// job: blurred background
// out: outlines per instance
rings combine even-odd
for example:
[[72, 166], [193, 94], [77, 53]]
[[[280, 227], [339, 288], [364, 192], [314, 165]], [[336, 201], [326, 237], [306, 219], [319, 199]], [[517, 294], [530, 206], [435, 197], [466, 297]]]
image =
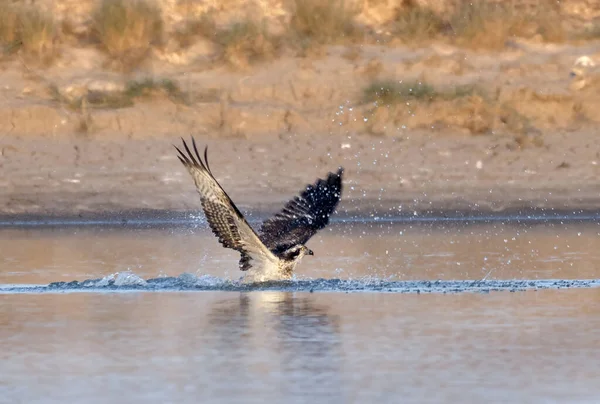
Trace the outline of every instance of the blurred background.
[[171, 147], [192, 134], [201, 146], [208, 144], [211, 167], [227, 191], [244, 209], [272, 210], [305, 185], [341, 165], [346, 168], [346, 187], [341, 209], [378, 215], [410, 214], [436, 210], [459, 210], [491, 212], [536, 208], [566, 210], [594, 208], [600, 189], [597, 179], [600, 145], [596, 132], [600, 102], [597, 62], [600, 57], [600, 3], [592, 0], [463, 1], [459, 0], [238, 0], [216, 1], [172, 0], [46, 0], [22, 1], [0, 0], [0, 212], [5, 218], [17, 215], [57, 215], [82, 217], [103, 212], [171, 212], [195, 210], [200, 207], [191, 181]]

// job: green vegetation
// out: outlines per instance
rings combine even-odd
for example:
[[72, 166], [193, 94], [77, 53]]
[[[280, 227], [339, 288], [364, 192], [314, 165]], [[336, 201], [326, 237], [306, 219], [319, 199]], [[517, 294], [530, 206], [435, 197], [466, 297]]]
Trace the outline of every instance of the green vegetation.
[[127, 83], [124, 93], [123, 92], [124, 97], [131, 99], [145, 97], [155, 96], [160, 94], [165, 95], [170, 99], [177, 102], [186, 103], [187, 97], [185, 93], [181, 91], [177, 83], [169, 79], [165, 79], [155, 80], [151, 78], [146, 78], [141, 80], [132, 80]]
[[432, 86], [426, 83], [418, 82], [408, 82], [387, 80], [381, 81], [377, 80], [369, 85], [364, 91], [364, 102], [375, 102], [380, 105], [390, 105], [404, 102], [412, 100], [419, 100], [430, 101], [437, 97], [438, 94]]
[[467, 97], [473, 95], [482, 95], [482, 91], [477, 87], [473, 85], [469, 85], [457, 86], [445, 89], [438, 89], [427, 83], [420, 81], [410, 81], [376, 80], [367, 86], [363, 92], [363, 102], [368, 103], [377, 103], [377, 105], [391, 105], [408, 102], [414, 100], [428, 102], [441, 99], [448, 100]]
[[105, 92], [93, 91], [87, 92], [84, 96], [72, 99], [69, 99], [61, 94], [59, 89], [55, 86], [50, 86], [49, 89], [50, 94], [53, 99], [66, 105], [73, 110], [79, 110], [83, 108], [98, 108], [115, 109], [133, 106], [136, 99], [160, 96], [166, 97], [174, 102], [185, 104], [189, 103], [189, 95], [181, 90], [177, 83], [169, 79], [163, 79], [157, 80], [149, 78], [138, 80], [132, 80], [127, 83], [123, 91]]

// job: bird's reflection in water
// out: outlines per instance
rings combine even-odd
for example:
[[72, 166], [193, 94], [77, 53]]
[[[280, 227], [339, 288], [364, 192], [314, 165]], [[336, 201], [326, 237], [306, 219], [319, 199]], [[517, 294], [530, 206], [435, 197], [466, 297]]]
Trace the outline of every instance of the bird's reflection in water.
[[[259, 379], [271, 384], [273, 397], [300, 396], [307, 398], [313, 395], [322, 398], [324, 393], [332, 399], [343, 399], [341, 387], [341, 343], [338, 317], [328, 314], [325, 307], [314, 302], [313, 295], [297, 294], [290, 292], [266, 292], [262, 293], [241, 293], [238, 300], [229, 299], [217, 302], [209, 315], [211, 342], [210, 352], [236, 358], [236, 365], [221, 370], [237, 384]], [[260, 372], [263, 377], [257, 378], [251, 377], [254, 372]], [[219, 358], [213, 357], [216, 362], [221, 362]]]

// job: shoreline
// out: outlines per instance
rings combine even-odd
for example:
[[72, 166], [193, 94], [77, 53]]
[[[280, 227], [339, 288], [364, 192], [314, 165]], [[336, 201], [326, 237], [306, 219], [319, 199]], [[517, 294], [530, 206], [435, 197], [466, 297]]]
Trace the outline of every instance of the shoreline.
[[[344, 136], [311, 134], [285, 137], [266, 136], [249, 139], [194, 136], [200, 145], [208, 144], [210, 165], [218, 180], [240, 210], [259, 215], [276, 212], [308, 184], [340, 166], [345, 167], [343, 196], [338, 210], [342, 215], [394, 217], [435, 212], [440, 216], [503, 215], [524, 212], [593, 212], [600, 209], [600, 142], [591, 129], [568, 133], [555, 132], [546, 134], [544, 147], [527, 147], [517, 150], [504, 147], [502, 138], [491, 136], [434, 135], [416, 132], [404, 138], [376, 137], [365, 135]], [[177, 215], [181, 212], [200, 212], [200, 202], [191, 178], [177, 159], [172, 146], [179, 138], [167, 136], [147, 139], [92, 139], [86, 138], [56, 139], [45, 137], [5, 137], [1, 139], [3, 153], [0, 157], [0, 221], [45, 221], [53, 217], [71, 218], [112, 216], [129, 218]]]
[[[513, 207], [499, 211], [488, 210], [446, 209], [431, 209], [409, 212], [398, 212], [379, 215], [373, 211], [359, 210], [335, 212], [329, 223], [334, 225], [351, 223], [358, 224], [398, 224], [402, 223], [420, 225], [496, 223], [509, 224], [533, 224], [600, 221], [600, 197], [596, 208], [544, 208], [527, 206]], [[178, 211], [164, 210], [145, 210], [141, 209], [117, 212], [90, 212], [75, 214], [58, 214], [54, 213], [42, 214], [0, 214], [0, 228], [51, 228], [96, 226], [101, 227], [156, 228], [190, 227], [207, 226], [201, 210]], [[261, 222], [275, 213], [277, 208], [271, 209], [249, 209], [239, 208], [253, 227], [259, 226]]]

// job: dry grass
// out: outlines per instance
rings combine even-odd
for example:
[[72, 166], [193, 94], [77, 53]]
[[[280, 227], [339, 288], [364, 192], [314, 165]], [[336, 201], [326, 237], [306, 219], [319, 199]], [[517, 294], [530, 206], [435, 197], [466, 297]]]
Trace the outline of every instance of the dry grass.
[[274, 59], [284, 45], [304, 51], [318, 51], [319, 45], [330, 43], [345, 42], [349, 39], [358, 39], [361, 32], [352, 21], [356, 13], [346, 6], [343, 0], [320, 1], [316, 0], [294, 0], [295, 10], [293, 14], [289, 31], [284, 34], [274, 35], [269, 32], [265, 22], [250, 18], [238, 21], [226, 27], [220, 27], [216, 25], [213, 13], [206, 13], [196, 18], [189, 19], [174, 35], [175, 40], [182, 49], [191, 46], [198, 37], [203, 37], [216, 43], [221, 48], [221, 59], [230, 66], [239, 69], [244, 69], [255, 63]]
[[225, 28], [218, 27], [211, 13], [205, 13], [199, 17], [187, 20], [182, 28], [175, 32], [175, 40], [182, 49], [191, 46], [198, 37], [203, 37], [216, 43], [220, 48], [222, 60], [230, 66], [239, 69], [244, 69], [254, 63], [269, 60], [275, 57], [281, 46], [281, 38], [270, 34], [267, 29], [265, 23], [250, 19], [239, 21]]
[[344, 0], [294, 0], [295, 10], [292, 16], [291, 23], [291, 28], [294, 35], [303, 45], [333, 43], [359, 39], [363, 36], [361, 31], [353, 21], [357, 11], [348, 6]]
[[437, 88], [429, 84], [417, 81], [409, 82], [387, 81], [375, 81], [364, 90], [363, 102], [371, 105], [368, 109], [369, 118], [368, 131], [374, 134], [383, 134], [401, 125], [414, 128], [440, 129], [447, 128], [461, 128], [474, 135], [489, 133], [495, 131], [510, 133], [529, 139], [536, 130], [530, 118], [518, 111], [519, 105], [499, 98], [499, 93], [486, 92], [476, 85], [460, 85]]
[[75, 129], [76, 133], [85, 135], [93, 132], [95, 125], [92, 116], [87, 107], [87, 101], [84, 99], [81, 104], [81, 107], [78, 114], [78, 123]]
[[88, 45], [90, 41], [90, 32], [87, 30], [78, 30], [75, 22], [65, 17], [60, 23], [58, 29], [60, 33], [61, 43], [62, 45], [73, 46], [77, 47], [83, 45]]
[[558, 12], [550, 11], [540, 11], [535, 19], [535, 23], [537, 26], [537, 34], [539, 34], [544, 41], [557, 43], [559, 42], [563, 42], [568, 39], [567, 32], [564, 27], [562, 21], [563, 20]]
[[37, 10], [31, 9], [25, 9], [19, 15], [19, 37], [25, 54], [45, 63], [51, 62], [57, 54], [57, 49], [55, 45], [57, 38], [57, 32], [56, 25], [52, 17]]
[[456, 40], [459, 44], [474, 48], [478, 48], [485, 47], [491, 49], [499, 49], [504, 47], [509, 34], [508, 29], [509, 21], [505, 20], [503, 14], [498, 7], [485, 4], [463, 3], [458, 8], [450, 20], [450, 22]]
[[162, 42], [163, 36], [163, 23], [160, 11], [156, 5], [144, 0], [102, 0], [93, 17], [93, 37], [102, 47], [112, 59], [118, 62], [122, 68], [130, 69], [138, 65], [148, 54], [151, 47]]
[[181, 28], [175, 31], [173, 35], [175, 40], [181, 48], [187, 48], [193, 44], [198, 37], [203, 37], [209, 39], [214, 39], [218, 30], [214, 19], [211, 13], [206, 13], [196, 18], [191, 18], [186, 21]]
[[448, 26], [448, 23], [430, 9], [416, 5], [411, 5], [399, 10], [393, 23], [392, 31], [395, 36], [407, 42], [420, 42], [433, 39], [441, 35]]
[[19, 51], [30, 61], [40, 62], [44, 64], [48, 64], [58, 55], [58, 49], [56, 45], [58, 37], [55, 21], [51, 16], [31, 7], [19, 7], [4, 1], [0, 3], [0, 42], [3, 54], [10, 54]]
[[592, 40], [596, 40], [600, 38], [600, 22], [595, 21], [587, 24], [575, 34], [575, 39]]
[[2, 53], [10, 53], [17, 47], [18, 39], [18, 34], [17, 30], [18, 26], [18, 14], [16, 8], [12, 6], [6, 1], [0, 1], [0, 44], [2, 47]]
[[544, 9], [531, 13], [520, 12], [509, 7], [496, 4], [462, 2], [449, 21], [457, 43], [470, 48], [479, 49], [500, 49], [504, 47], [509, 39], [516, 37], [530, 38], [538, 36], [543, 40], [549, 42], [559, 42], [564, 40], [566, 36], [559, 14], [555, 11]]
[[229, 65], [235, 68], [242, 69], [246, 68], [251, 64], [262, 61], [268, 60], [274, 57], [280, 48], [280, 38], [270, 35], [267, 30], [265, 25], [249, 19], [244, 21], [238, 22], [225, 29], [217, 31], [214, 40], [222, 48], [222, 59]]
[[405, 7], [399, 10], [391, 28], [395, 36], [408, 43], [428, 41], [449, 36], [459, 45], [475, 49], [502, 49], [511, 38], [520, 37], [529, 38], [538, 37], [547, 42], [560, 42], [567, 38], [558, 12], [547, 8], [526, 12], [514, 9], [507, 5], [465, 1], [460, 2], [454, 13], [446, 19], [427, 8], [416, 5], [409, 1]]

